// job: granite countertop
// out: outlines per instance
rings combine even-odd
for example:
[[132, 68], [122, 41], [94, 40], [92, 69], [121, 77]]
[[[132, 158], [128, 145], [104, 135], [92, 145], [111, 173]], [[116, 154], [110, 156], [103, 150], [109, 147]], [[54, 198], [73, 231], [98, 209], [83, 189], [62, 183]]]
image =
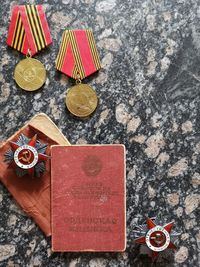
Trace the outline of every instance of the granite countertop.
[[[44, 4], [54, 44], [35, 56], [44, 63], [48, 72], [47, 81], [43, 89], [31, 94], [18, 89], [13, 79], [13, 71], [16, 64], [24, 56], [5, 45], [12, 5], [26, 3], [26, 1], [10, 1], [6, 0], [1, 2], [1, 23], [0, 56], [1, 64], [0, 80], [1, 84], [0, 105], [1, 140], [5, 140], [38, 112], [45, 112], [58, 125], [72, 144], [81, 144], [86, 143], [95, 144], [124, 143], [127, 150], [127, 250], [123, 253], [51, 253], [50, 239], [45, 237], [33, 221], [24, 214], [4, 187], [0, 184], [0, 266], [18, 267], [30, 266], [109, 267], [140, 267], [144, 266], [175, 267], [198, 267], [198, 246], [200, 241], [199, 218], [197, 211], [200, 201], [199, 187], [200, 181], [200, 116], [199, 112], [200, 92], [200, 2], [196, 0], [137, 0], [133, 1], [113, 0], [52, 0], [36, 1]], [[67, 90], [74, 82], [56, 71], [54, 62], [57, 54], [62, 33], [65, 28], [89, 28], [93, 29], [103, 67], [99, 73], [93, 75], [86, 80], [96, 91], [100, 101], [97, 110], [90, 119], [80, 120], [73, 118], [66, 109], [64, 99]], [[132, 234], [135, 224], [142, 223], [147, 215], [152, 216], [160, 216], [168, 221], [175, 220], [175, 229], [181, 233], [176, 251], [168, 256], [162, 254], [152, 266], [146, 250], [142, 249], [134, 244]]]

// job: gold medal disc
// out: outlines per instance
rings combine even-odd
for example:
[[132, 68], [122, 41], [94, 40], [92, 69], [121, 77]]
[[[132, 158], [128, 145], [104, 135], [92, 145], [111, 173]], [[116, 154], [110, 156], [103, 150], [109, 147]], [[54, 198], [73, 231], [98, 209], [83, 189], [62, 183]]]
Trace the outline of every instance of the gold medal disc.
[[19, 87], [27, 91], [33, 91], [37, 90], [45, 83], [46, 79], [46, 71], [43, 64], [39, 61], [33, 58], [29, 57], [27, 58], [22, 60], [16, 65], [14, 73], [14, 78]]
[[69, 111], [74, 115], [78, 117], [86, 117], [92, 114], [95, 110], [97, 106], [98, 100], [97, 96], [95, 92], [91, 87], [86, 84], [77, 84], [68, 90], [66, 98], [66, 105]]

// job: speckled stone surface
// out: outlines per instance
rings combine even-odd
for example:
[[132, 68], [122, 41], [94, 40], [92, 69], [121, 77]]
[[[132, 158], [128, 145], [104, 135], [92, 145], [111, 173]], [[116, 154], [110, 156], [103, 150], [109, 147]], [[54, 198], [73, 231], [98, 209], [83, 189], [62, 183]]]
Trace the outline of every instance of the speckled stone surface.
[[[50, 242], [32, 221], [24, 214], [4, 187], [0, 184], [0, 266], [18, 267], [25, 266], [114, 267], [118, 266], [133, 267], [149, 266], [172, 267], [198, 267], [198, 247], [200, 240], [198, 208], [200, 200], [199, 188], [200, 182], [200, 111], [200, 0], [137, 0], [133, 1], [113, 0], [48, 0], [40, 1], [45, 5], [47, 17], [53, 38], [53, 45], [35, 57], [44, 63], [48, 72], [48, 79], [43, 89], [34, 93], [28, 93], [18, 89], [13, 79], [13, 71], [16, 64], [23, 56], [5, 45], [12, 5], [25, 3], [25, 1], [1, 1], [0, 78], [0, 122], [1, 128], [0, 139], [5, 140], [37, 112], [46, 112], [62, 130], [72, 144], [92, 143], [124, 143], [127, 149], [127, 250], [123, 253], [52, 253]], [[66, 91], [74, 82], [56, 71], [54, 63], [62, 33], [65, 28], [89, 28], [93, 30], [102, 62], [103, 68], [98, 74], [93, 75], [86, 80], [96, 91], [100, 101], [95, 114], [89, 119], [83, 121], [73, 118], [66, 110], [64, 100]], [[135, 245], [132, 239], [132, 231], [136, 223], [142, 223], [146, 215], [152, 216], [159, 215], [169, 221], [173, 219], [176, 223], [175, 229], [181, 232], [177, 252], [160, 256], [156, 263], [152, 264], [147, 251]]]

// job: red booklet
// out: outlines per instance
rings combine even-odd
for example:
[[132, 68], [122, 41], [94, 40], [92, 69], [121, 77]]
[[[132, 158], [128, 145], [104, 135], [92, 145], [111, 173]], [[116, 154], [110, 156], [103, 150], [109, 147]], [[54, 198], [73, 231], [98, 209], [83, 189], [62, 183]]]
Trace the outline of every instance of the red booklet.
[[84, 145], [82, 146], [52, 146], [51, 151], [52, 160], [51, 161], [51, 180], [52, 234], [52, 251], [124, 251], [126, 246], [126, 225], [125, 202], [126, 198], [125, 193], [125, 149], [123, 145]]

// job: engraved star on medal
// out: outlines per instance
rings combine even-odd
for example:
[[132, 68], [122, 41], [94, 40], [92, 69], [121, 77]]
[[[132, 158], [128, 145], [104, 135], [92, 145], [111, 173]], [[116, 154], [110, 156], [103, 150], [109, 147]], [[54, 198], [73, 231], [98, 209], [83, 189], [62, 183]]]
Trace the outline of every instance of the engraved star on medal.
[[7, 150], [5, 154], [5, 161], [8, 162], [11, 167], [15, 168], [16, 174], [19, 178], [27, 174], [32, 177], [40, 177], [41, 175], [45, 170], [45, 163], [44, 163], [48, 158], [49, 160], [49, 156], [45, 154], [47, 146], [47, 144], [43, 144], [38, 140], [37, 139], [37, 134], [35, 135], [30, 139], [24, 135], [22, 133], [18, 138], [17, 142], [10, 142], [11, 149]]
[[15, 80], [19, 87], [27, 91], [33, 91], [37, 90], [42, 87], [45, 82], [46, 78], [46, 71], [44, 65], [39, 61], [31, 57], [31, 53], [30, 55], [27, 55], [27, 58], [20, 61], [15, 68], [14, 75]]
[[159, 252], [161, 252], [167, 249], [176, 249], [176, 245], [174, 244], [172, 240], [179, 235], [179, 234], [171, 230], [174, 224], [173, 222], [168, 223], [163, 226], [159, 225], [161, 224], [156, 224], [156, 222], [152, 219], [147, 217], [146, 224], [137, 226], [135, 227], [139, 230], [134, 231], [136, 238], [134, 241], [138, 244], [145, 245], [152, 251], [152, 257], [153, 259], [157, 257]]

